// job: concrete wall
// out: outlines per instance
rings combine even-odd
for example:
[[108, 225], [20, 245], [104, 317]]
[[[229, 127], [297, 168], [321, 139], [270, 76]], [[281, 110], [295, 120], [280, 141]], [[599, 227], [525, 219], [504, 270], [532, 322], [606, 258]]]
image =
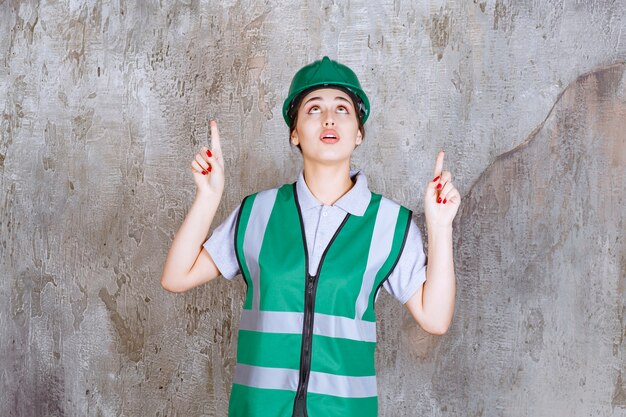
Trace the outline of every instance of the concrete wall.
[[377, 364], [380, 416], [626, 416], [626, 260], [624, 190], [626, 169], [626, 1], [410, 1], [292, 2], [270, 0], [263, 2], [128, 2], [0, 2], [0, 209], [0, 416], [225, 416], [234, 367], [237, 330], [245, 287], [242, 281], [219, 280], [179, 296], [163, 291], [158, 282], [168, 248], [196, 193], [188, 166], [194, 153], [207, 141], [207, 118], [216, 117], [220, 124], [228, 169], [227, 188], [217, 219], [221, 221], [247, 193], [295, 180], [301, 162], [289, 145], [280, 109], [293, 73], [303, 65], [326, 54], [355, 68], [373, 104], [365, 142], [353, 161], [367, 173], [373, 189], [415, 209], [417, 223], [423, 228], [423, 193], [440, 147], [447, 151], [446, 165], [463, 197], [454, 232], [458, 295], [454, 323], [446, 336], [430, 336], [417, 327], [406, 310], [385, 292], [379, 300]]

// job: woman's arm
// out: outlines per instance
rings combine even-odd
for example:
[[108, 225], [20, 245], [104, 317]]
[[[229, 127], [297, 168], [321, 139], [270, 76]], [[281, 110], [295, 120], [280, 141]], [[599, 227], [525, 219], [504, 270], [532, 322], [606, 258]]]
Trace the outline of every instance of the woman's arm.
[[458, 210], [461, 199], [459, 192], [451, 183], [451, 173], [447, 171], [442, 171], [444, 154], [442, 150], [437, 157], [435, 169], [435, 178], [428, 184], [424, 200], [428, 241], [428, 263], [426, 269], [427, 278], [424, 284], [405, 304], [415, 319], [425, 331], [433, 334], [442, 335], [447, 331], [451, 323], [454, 310], [456, 288], [453, 255], [452, 222]]
[[208, 252], [202, 249], [202, 245], [208, 233], [221, 199], [224, 185], [224, 169], [219, 134], [216, 122], [211, 120], [211, 133], [213, 150], [209, 151], [206, 147], [202, 147], [200, 153], [196, 155], [192, 163], [192, 172], [197, 188], [196, 197], [185, 219], [175, 236], [165, 262], [161, 278], [161, 284], [166, 290], [174, 292], [182, 292], [195, 287], [219, 276], [220, 272]]
[[422, 286], [409, 300], [405, 305], [409, 310], [414, 318], [423, 329], [431, 334], [440, 335], [445, 334], [451, 324], [454, 308], [456, 286], [453, 260], [452, 231], [452, 226], [429, 226], [428, 231], [428, 263], [426, 269], [427, 278]]
[[198, 194], [179, 230], [176, 234], [166, 259], [161, 279], [161, 284], [164, 289], [173, 292], [183, 292], [209, 281], [219, 276], [220, 272], [208, 252], [203, 249], [202, 245], [208, 233], [219, 204], [219, 198]]

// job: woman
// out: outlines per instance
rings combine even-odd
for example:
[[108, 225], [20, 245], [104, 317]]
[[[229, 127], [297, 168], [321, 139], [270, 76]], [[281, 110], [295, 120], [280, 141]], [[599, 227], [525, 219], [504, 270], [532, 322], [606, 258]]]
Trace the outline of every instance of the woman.
[[349, 168], [352, 153], [363, 141], [370, 104], [353, 70], [326, 57], [302, 68], [295, 75], [283, 107], [283, 116], [290, 129], [290, 142], [301, 150], [304, 167], [296, 182], [247, 196], [204, 244], [224, 188], [224, 163], [216, 121], [211, 121], [212, 151], [203, 147], [192, 163], [192, 172], [198, 189], [195, 201], [173, 241], [160, 282], [166, 290], [183, 292], [222, 275], [229, 280], [242, 273], [247, 289], [238, 336], [237, 362], [229, 405], [229, 416], [311, 416], [376, 416], [378, 407], [374, 358], [376, 338], [375, 302], [381, 286], [404, 304], [420, 326], [429, 333], [441, 335], [447, 331], [453, 315], [455, 292], [451, 224], [460, 204], [460, 195], [452, 184], [450, 171], [442, 171], [444, 154], [440, 151], [435, 164], [435, 178], [427, 184], [424, 204], [429, 243], [427, 269], [420, 232], [413, 221], [410, 210], [368, 189], [365, 174]]

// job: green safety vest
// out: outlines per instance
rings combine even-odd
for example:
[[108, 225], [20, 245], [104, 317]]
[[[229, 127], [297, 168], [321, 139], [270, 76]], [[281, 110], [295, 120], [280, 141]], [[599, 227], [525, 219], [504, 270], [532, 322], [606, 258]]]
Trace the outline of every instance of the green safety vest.
[[253, 194], [243, 199], [236, 223], [235, 240], [236, 255], [247, 289], [238, 335], [237, 360], [229, 405], [229, 417], [377, 417], [378, 405], [375, 367], [376, 317], [374, 306], [378, 291], [397, 263], [404, 246], [411, 219], [410, 210], [378, 194], [372, 193], [369, 205], [363, 216], [346, 215], [322, 256], [316, 275], [310, 276], [304, 228], [295, 184], [287, 184], [281, 187]]

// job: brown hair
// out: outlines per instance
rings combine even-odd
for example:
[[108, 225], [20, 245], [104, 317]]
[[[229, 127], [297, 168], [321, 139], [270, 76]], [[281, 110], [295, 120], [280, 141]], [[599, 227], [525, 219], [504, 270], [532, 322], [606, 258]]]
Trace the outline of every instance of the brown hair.
[[[362, 114], [358, 111], [359, 107], [358, 104], [359, 100], [356, 95], [346, 88], [341, 86], [333, 85], [329, 86], [325, 85], [315, 86], [308, 89], [299, 94], [293, 99], [288, 112], [288, 116], [291, 122], [289, 129], [289, 143], [291, 143], [291, 135], [297, 125], [298, 112], [302, 99], [309, 93], [314, 90], [324, 88], [332, 88], [340, 90], [346, 93], [351, 98], [357, 117], [358, 128], [362, 136], [363, 141], [365, 137], [365, 131], [362, 119]], [[298, 143], [297, 147], [301, 152], [301, 147]]]

